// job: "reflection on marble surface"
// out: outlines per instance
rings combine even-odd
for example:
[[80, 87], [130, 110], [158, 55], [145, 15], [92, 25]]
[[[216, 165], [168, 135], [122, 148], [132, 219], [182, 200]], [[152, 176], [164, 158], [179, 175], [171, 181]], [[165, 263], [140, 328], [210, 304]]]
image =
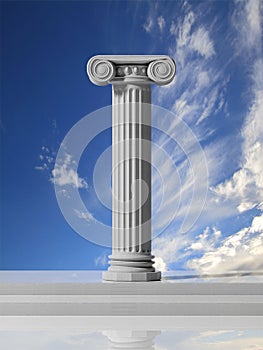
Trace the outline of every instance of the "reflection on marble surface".
[[109, 330], [101, 333], [106, 336], [108, 340], [108, 349], [112, 350], [117, 349], [137, 349], [150, 350], [155, 349], [154, 344], [155, 346], [155, 340], [158, 335], [161, 334], [161, 331], [154, 331], [132, 330], [123, 331], [114, 330], [116, 331]]
[[215, 349], [226, 350], [263, 350], [263, 338], [262, 329], [244, 330], [227, 330], [222, 329], [218, 330], [201, 330], [185, 331], [181, 330], [175, 331], [115, 331], [107, 331], [72, 333], [42, 332], [0, 332], [0, 349], [11, 350], [19, 349], [26, 350], [85, 350], [83, 349], [98, 350], [130, 349], [151, 350], [211, 350]]
[[[211, 327], [209, 327], [209, 319], [205, 327], [205, 323], [198, 327], [198, 322], [194, 322], [191, 328], [191, 322], [193, 319], [189, 318], [189, 322], [188, 327], [180, 326], [180, 322], [177, 322], [174, 328], [170, 325], [169, 329], [152, 327], [152, 329], [143, 329], [143, 327], [148, 328], [144, 320], [138, 318], [127, 323], [127, 319], [122, 319], [132, 328], [122, 327], [114, 329], [114, 320], [111, 326], [104, 323], [103, 328], [99, 330], [89, 329], [90, 324], [88, 321], [86, 330], [77, 328], [67, 329], [56, 328], [53, 322], [53, 330], [41, 329], [30, 330], [30, 328], [21, 330], [17, 327], [6, 329], [0, 326], [0, 349], [11, 350], [19, 349], [26, 350], [104, 350], [128, 349], [153, 350], [230, 350], [263, 350], [263, 339], [262, 318], [253, 318], [243, 318], [243, 326], [226, 318], [226, 326], [219, 326], [224, 324], [224, 319], [220, 318], [211, 320]], [[251, 327], [251, 321], [253, 324], [258, 323], [257, 327]], [[159, 320], [161, 325], [163, 321]], [[121, 319], [117, 321], [121, 323]]]

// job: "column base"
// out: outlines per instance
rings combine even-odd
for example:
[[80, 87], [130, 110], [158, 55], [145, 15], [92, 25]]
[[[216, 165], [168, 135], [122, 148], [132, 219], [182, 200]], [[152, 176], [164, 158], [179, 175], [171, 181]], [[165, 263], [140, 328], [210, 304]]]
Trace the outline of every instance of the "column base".
[[150, 272], [118, 272], [106, 271], [104, 272], [103, 273], [103, 280], [107, 281], [126, 282], [141, 282], [156, 281], [160, 281], [161, 279], [161, 273], [160, 271]]

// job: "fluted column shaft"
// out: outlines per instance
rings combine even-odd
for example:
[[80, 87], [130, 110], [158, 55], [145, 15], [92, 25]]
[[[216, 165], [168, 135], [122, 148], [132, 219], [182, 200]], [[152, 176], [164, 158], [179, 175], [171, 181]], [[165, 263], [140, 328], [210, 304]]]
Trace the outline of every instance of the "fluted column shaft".
[[94, 56], [88, 63], [87, 70], [91, 81], [97, 85], [113, 84], [112, 95], [112, 252], [109, 270], [103, 273], [103, 279], [113, 281], [143, 281], [160, 280], [162, 274], [153, 268], [153, 257], [151, 253], [151, 84], [165, 85], [171, 82], [175, 75], [175, 63], [169, 56]]
[[[113, 250], [114, 254], [119, 252], [148, 253], [151, 251], [151, 151], [150, 143], [151, 139], [151, 132], [150, 128], [151, 120], [151, 93], [149, 84], [142, 85], [128, 84], [113, 85], [112, 142], [112, 168], [115, 169], [112, 180], [112, 190], [116, 200], [113, 200], [112, 206], [113, 234]], [[149, 192], [146, 202], [141, 206], [142, 197], [146, 198], [145, 185]], [[142, 224], [146, 223], [147, 228], [142, 232]]]
[[151, 243], [151, 131], [151, 92], [150, 83], [139, 84], [133, 83], [113, 84], [112, 144], [112, 166], [113, 170], [112, 183], [113, 200], [112, 203], [112, 245], [113, 253], [111, 257], [111, 266], [109, 271], [116, 272], [125, 271], [140, 272], [155, 271], [152, 266]]

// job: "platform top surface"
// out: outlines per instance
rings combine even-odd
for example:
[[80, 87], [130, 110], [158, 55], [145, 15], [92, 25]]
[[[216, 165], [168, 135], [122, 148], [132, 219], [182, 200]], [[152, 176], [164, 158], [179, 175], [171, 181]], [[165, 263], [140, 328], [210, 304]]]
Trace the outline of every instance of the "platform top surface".
[[[42, 271], [0, 271], [0, 284], [11, 283], [89, 283], [112, 283], [110, 282], [102, 282], [102, 271], [46, 271], [40, 270]], [[237, 271], [218, 274], [198, 274], [192, 271], [170, 271], [162, 274], [162, 282], [149, 282], [152, 283], [156, 283], [160, 284], [167, 283], [263, 283], [263, 271], [257, 271], [253, 272], [249, 271]], [[136, 283], [145, 283], [143, 282], [133, 282]]]

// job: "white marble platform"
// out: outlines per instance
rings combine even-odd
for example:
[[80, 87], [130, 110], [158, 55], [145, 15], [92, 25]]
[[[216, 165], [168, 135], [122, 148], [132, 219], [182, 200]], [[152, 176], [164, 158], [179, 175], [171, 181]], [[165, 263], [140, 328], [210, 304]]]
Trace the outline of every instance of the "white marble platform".
[[190, 272], [167, 272], [161, 282], [101, 282], [101, 272], [97, 271], [1, 271], [0, 276], [0, 317], [17, 316], [55, 316], [59, 317], [74, 316], [88, 317], [137, 316], [149, 317], [158, 316], [177, 317], [188, 316], [263, 316], [263, 276], [262, 272], [252, 273], [247, 272], [231, 273], [219, 276], [198, 276]]

